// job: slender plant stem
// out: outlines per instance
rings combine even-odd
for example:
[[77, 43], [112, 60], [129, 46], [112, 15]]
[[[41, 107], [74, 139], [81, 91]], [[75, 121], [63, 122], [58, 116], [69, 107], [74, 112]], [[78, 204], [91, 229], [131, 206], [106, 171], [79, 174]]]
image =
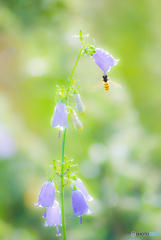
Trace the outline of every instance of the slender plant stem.
[[[66, 132], [66, 128], [65, 128], [63, 136], [62, 151], [61, 173], [61, 189], [60, 191], [61, 195], [60, 193], [61, 206], [62, 222], [63, 238], [63, 240], [66, 240], [66, 233], [65, 220], [64, 203], [64, 186], [63, 188], [64, 182], [64, 174], [63, 176], [64, 170], [64, 162], [65, 164], [64, 159], [65, 146]], [[68, 85], [67, 92], [67, 101], [68, 99], [68, 95], [69, 91], [72, 78], [77, 64], [81, 55], [81, 50], [79, 54], [79, 55], [76, 61], [71, 74]], [[67, 106], [67, 102], [66, 100], [66, 104]]]
[[61, 172], [61, 189], [60, 193], [61, 192], [60, 196], [61, 202], [61, 206], [62, 222], [63, 238], [65, 240], [66, 240], [66, 233], [65, 220], [64, 205], [64, 190], [63, 186], [64, 184], [64, 174], [63, 176], [64, 168], [64, 156], [65, 144], [66, 130], [65, 128], [63, 137], [62, 150], [62, 157]]
[[74, 66], [69, 80], [67, 91], [67, 97], [68, 99], [68, 94], [71, 82], [74, 72], [78, 62], [81, 55], [81, 49], [80, 52]]

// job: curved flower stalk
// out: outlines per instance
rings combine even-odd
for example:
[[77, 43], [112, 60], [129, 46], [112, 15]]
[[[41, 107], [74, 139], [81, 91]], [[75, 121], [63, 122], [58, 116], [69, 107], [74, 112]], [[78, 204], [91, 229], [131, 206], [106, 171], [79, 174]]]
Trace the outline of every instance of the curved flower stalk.
[[92, 201], [93, 200], [93, 196], [92, 198], [88, 193], [88, 192], [83, 183], [81, 180], [81, 178], [80, 180], [79, 178], [75, 180], [76, 186], [83, 194], [87, 202], [88, 201]]
[[43, 207], [52, 207], [54, 202], [55, 196], [55, 184], [49, 181], [46, 181], [42, 186], [38, 199], [38, 203], [35, 203], [36, 206]]
[[111, 66], [113, 66], [117, 64], [119, 60], [120, 59], [115, 60], [112, 55], [111, 55], [107, 52], [102, 49], [98, 48], [94, 49], [96, 50], [96, 53], [92, 55], [92, 57], [101, 70], [105, 73], [104, 74], [110, 70]]
[[74, 96], [74, 97], [76, 101], [77, 110], [80, 115], [84, 115], [85, 111], [85, 107], [84, 104], [83, 104], [79, 93], [75, 93]]
[[80, 222], [82, 225], [82, 215], [87, 214], [91, 214], [91, 212], [89, 208], [86, 200], [83, 194], [80, 190], [74, 190], [72, 193], [72, 203], [74, 215], [72, 218], [77, 217], [75, 216], [80, 217]]
[[53, 128], [57, 128], [58, 126], [59, 130], [59, 139], [60, 137], [60, 130], [64, 130], [65, 128], [69, 128], [67, 124], [67, 107], [65, 103], [59, 102], [56, 106], [54, 112], [54, 113], [51, 119], [51, 124]]
[[61, 234], [59, 232], [58, 225], [62, 226], [61, 209], [60, 211], [59, 203], [56, 201], [54, 201], [54, 203], [52, 207], [49, 207], [45, 208], [45, 212], [43, 218], [46, 218], [46, 222], [45, 222], [44, 226], [56, 226], [57, 230], [57, 236], [61, 236]]

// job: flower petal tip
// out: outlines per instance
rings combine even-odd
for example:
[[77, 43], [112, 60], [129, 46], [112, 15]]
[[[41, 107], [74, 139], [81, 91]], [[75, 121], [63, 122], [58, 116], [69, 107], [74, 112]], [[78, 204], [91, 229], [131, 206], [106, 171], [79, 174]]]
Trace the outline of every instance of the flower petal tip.
[[44, 207], [42, 205], [38, 203], [34, 203], [34, 205], [40, 207]]
[[56, 236], [61, 236], [60, 232], [59, 234], [56, 234]]
[[88, 201], [93, 201], [93, 197], [89, 196]]

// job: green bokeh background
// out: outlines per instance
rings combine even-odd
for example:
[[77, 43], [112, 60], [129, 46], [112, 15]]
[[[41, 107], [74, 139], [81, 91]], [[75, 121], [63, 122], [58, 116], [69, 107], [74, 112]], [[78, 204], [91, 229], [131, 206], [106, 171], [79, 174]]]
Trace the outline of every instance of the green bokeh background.
[[[156, 0], [121, 0], [82, 1], [74, 0], [7, 0], [1, 1], [0, 1], [0, 168], [0, 240], [45, 240], [56, 239], [56, 229], [51, 227], [43, 227], [44, 221], [42, 217], [44, 209], [35, 207], [40, 189], [46, 178], [46, 172], [50, 172], [51, 168], [47, 166], [52, 163], [53, 157], [60, 159], [61, 153], [62, 137], [58, 140], [58, 129], [51, 129], [50, 120], [54, 110], [56, 85], [66, 85], [79, 52], [79, 39], [71, 37], [81, 28], [85, 34], [89, 33], [89, 38], [84, 39], [86, 43], [93, 44], [93, 37], [97, 47], [103, 48], [116, 58], [120, 58], [119, 64], [111, 68], [109, 73], [110, 79], [122, 85], [122, 89], [111, 87], [110, 92], [105, 92], [103, 87], [94, 93], [90, 90], [101, 80], [102, 72], [91, 59], [83, 57], [79, 61], [74, 77], [81, 89], [81, 96], [86, 109], [85, 116], [79, 116], [85, 129], [79, 134], [74, 128], [69, 116], [68, 125], [72, 127], [67, 131], [67, 137], [65, 154], [79, 164], [79, 176], [83, 181], [95, 201], [88, 203], [93, 214], [83, 216], [83, 225], [79, 224], [79, 218], [70, 218], [73, 214], [71, 202], [71, 191], [66, 187], [65, 194], [67, 240], [132, 240], [131, 231], [144, 232], [158, 232], [161, 236], [161, 152], [160, 148], [161, 142], [161, 65], [161, 20], [160, 16], [161, 2]], [[155, 237], [145, 237], [141, 236], [134, 239], [152, 239]]]

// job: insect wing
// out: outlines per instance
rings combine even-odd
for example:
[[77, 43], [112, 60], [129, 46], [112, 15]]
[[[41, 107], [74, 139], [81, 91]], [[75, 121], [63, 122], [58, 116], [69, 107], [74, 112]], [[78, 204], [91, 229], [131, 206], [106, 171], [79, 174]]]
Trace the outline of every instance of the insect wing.
[[122, 88], [121, 85], [120, 85], [117, 83], [113, 81], [109, 80], [109, 83], [112, 83], [115, 87], [120, 88]]
[[101, 82], [100, 82], [95, 86], [94, 87], [92, 90], [92, 91], [96, 91], [101, 87], [101, 83], [104, 81], [102, 79]]

